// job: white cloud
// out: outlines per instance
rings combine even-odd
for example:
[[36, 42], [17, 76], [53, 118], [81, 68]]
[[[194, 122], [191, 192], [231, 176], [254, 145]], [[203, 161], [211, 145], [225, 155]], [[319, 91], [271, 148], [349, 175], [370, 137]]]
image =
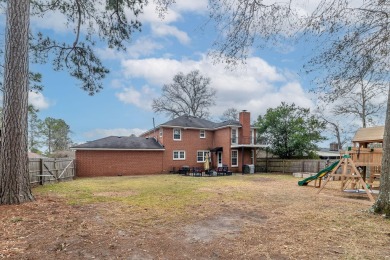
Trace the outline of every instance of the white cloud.
[[195, 1], [181, 0], [176, 0], [176, 3], [171, 7], [175, 10], [177, 10], [185, 12], [190, 12], [203, 13], [207, 11], [208, 5], [208, 0], [199, 0]]
[[102, 59], [109, 60], [121, 60], [127, 58], [137, 58], [150, 56], [154, 54], [156, 50], [161, 50], [164, 46], [156, 41], [150, 38], [146, 37], [140, 37], [134, 42], [129, 43], [129, 46], [126, 47], [126, 53], [115, 50], [107, 47], [105, 48], [96, 48], [97, 53]]
[[159, 17], [159, 15], [157, 11], [157, 5], [151, 2], [148, 5], [143, 8], [143, 12], [139, 17], [142, 23], [147, 23], [154, 24], [163, 23], [168, 24], [174, 22], [175, 22], [181, 18], [181, 15], [176, 11], [175, 11], [171, 8], [168, 9], [168, 12], [166, 12], [163, 18]]
[[132, 58], [138, 58], [142, 56], [148, 56], [154, 54], [155, 51], [163, 48], [163, 45], [149, 38], [143, 37], [138, 39], [133, 43], [135, 44], [130, 44], [130, 45], [127, 49], [127, 51], [128, 55]]
[[72, 30], [68, 27], [66, 16], [57, 11], [49, 11], [51, 12], [46, 12], [43, 17], [33, 16], [31, 18], [31, 24], [33, 28], [45, 29], [49, 29], [52, 30], [57, 33], [62, 34], [63, 34]]
[[[225, 110], [230, 107], [234, 107], [240, 110], [245, 109], [253, 112], [254, 116], [266, 112], [266, 108], [278, 106], [283, 101], [289, 103], [294, 103], [299, 106], [313, 108], [314, 106], [310, 98], [309, 94], [305, 92], [299, 82], [289, 70], [281, 70], [269, 64], [260, 58], [256, 57], [249, 58], [245, 67], [239, 67], [233, 70], [227, 70], [222, 63], [213, 64], [213, 60], [203, 55], [200, 60], [191, 60], [185, 59], [181, 60], [158, 58], [131, 60], [126, 60], [122, 62], [123, 72], [124, 77], [128, 79], [134, 79], [138, 78], [143, 79], [151, 86], [161, 87], [172, 82], [173, 76], [180, 72], [187, 73], [193, 70], [200, 70], [200, 73], [211, 78], [211, 86], [217, 90], [216, 102], [216, 106], [211, 109], [212, 115], [220, 115]], [[127, 100], [128, 103], [138, 104], [142, 103], [141, 100], [147, 100], [149, 96], [133, 89], [129, 89], [123, 94], [122, 101]]]
[[45, 109], [46, 109], [50, 106], [50, 102], [45, 98], [43, 94], [39, 92], [31, 92], [30, 90], [28, 100], [29, 98], [29, 104], [33, 105], [36, 108], [40, 110]]
[[190, 39], [187, 33], [178, 29], [177, 27], [169, 25], [161, 24], [155, 24], [151, 26], [151, 27], [153, 34], [159, 36], [172, 36], [176, 38], [182, 44], [189, 44], [190, 40]]
[[114, 129], [95, 129], [91, 131], [87, 132], [83, 134], [84, 137], [90, 139], [97, 139], [109, 136], [129, 136], [133, 134], [137, 136], [138, 136], [148, 130], [136, 128], [131, 129], [121, 128], [118, 128]]
[[156, 97], [155, 91], [148, 86], [146, 85], [139, 90], [133, 87], [127, 87], [123, 88], [121, 92], [116, 93], [117, 98], [122, 102], [126, 104], [129, 104], [134, 105], [145, 110], [149, 110], [151, 109], [152, 101], [153, 97]]

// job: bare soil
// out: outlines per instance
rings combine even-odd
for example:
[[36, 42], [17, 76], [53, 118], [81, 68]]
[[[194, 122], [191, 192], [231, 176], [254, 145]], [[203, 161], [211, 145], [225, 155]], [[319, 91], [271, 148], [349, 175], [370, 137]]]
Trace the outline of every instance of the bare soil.
[[[222, 184], [213, 188], [200, 188], [199, 193], [210, 193], [217, 194], [217, 199], [203, 200], [187, 207], [185, 215], [175, 215], [175, 210], [169, 215], [160, 215], [155, 211], [148, 208], [141, 209], [125, 203], [117, 202], [69, 205], [68, 201], [60, 196], [37, 194], [35, 202], [18, 205], [0, 206], [0, 258], [13, 259], [256, 259], [390, 259], [390, 221], [368, 211], [371, 203], [364, 194], [344, 194], [331, 185], [318, 195], [315, 187], [299, 187], [296, 183], [299, 179], [268, 175], [214, 177], [237, 179], [237, 185], [226, 186]], [[94, 193], [95, 196], [138, 196], [134, 191], [124, 194], [114, 191], [102, 193]]]

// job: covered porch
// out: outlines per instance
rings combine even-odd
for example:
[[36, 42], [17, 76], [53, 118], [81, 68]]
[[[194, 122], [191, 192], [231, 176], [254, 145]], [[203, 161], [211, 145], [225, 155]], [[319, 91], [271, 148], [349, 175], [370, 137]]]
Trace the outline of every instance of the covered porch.
[[258, 144], [237, 144], [235, 145], [231, 145], [231, 149], [232, 159], [234, 162], [234, 157], [236, 153], [237, 155], [237, 162], [236, 166], [237, 172], [247, 173], [251, 173], [252, 170], [247, 167], [251, 165], [255, 166], [256, 162], [256, 158], [257, 150], [262, 149], [264, 149], [268, 147], [268, 145]]

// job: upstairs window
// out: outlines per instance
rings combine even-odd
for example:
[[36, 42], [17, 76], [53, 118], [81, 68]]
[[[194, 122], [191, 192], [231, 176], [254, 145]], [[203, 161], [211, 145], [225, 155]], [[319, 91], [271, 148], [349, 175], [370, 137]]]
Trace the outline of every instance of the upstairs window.
[[238, 132], [236, 128], [232, 128], [231, 133], [231, 144], [237, 144], [238, 142]]
[[200, 138], [206, 138], [206, 135], [205, 130], [200, 130]]
[[173, 140], [181, 140], [181, 129], [176, 128], [174, 129], [173, 130]]
[[250, 134], [250, 144], [254, 144], [255, 143], [254, 140], [254, 131], [255, 130], [251, 129]]

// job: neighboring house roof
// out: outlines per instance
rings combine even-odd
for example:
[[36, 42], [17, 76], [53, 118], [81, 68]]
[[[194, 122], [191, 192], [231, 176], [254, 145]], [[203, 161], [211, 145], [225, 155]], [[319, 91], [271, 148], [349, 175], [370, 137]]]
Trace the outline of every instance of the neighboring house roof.
[[44, 156], [36, 153], [30, 152], [28, 152], [28, 158], [48, 158]]
[[51, 157], [58, 158], [75, 158], [75, 151], [69, 150], [59, 150], [61, 151], [56, 151], [51, 153]]
[[359, 128], [355, 134], [355, 135], [352, 140], [354, 142], [361, 142], [368, 143], [379, 142], [379, 143], [383, 142], [384, 130], [384, 126], [378, 126], [374, 127], [364, 128]]
[[164, 147], [160, 144], [153, 138], [134, 137], [118, 136], [111, 136], [104, 138], [93, 141], [88, 142], [77, 146], [71, 147], [71, 149], [78, 150], [164, 150]]
[[322, 149], [319, 150], [321, 151], [316, 151], [317, 155], [321, 158], [331, 158], [340, 157], [340, 152], [338, 151], [330, 151], [330, 150], [326, 148], [322, 148]]

